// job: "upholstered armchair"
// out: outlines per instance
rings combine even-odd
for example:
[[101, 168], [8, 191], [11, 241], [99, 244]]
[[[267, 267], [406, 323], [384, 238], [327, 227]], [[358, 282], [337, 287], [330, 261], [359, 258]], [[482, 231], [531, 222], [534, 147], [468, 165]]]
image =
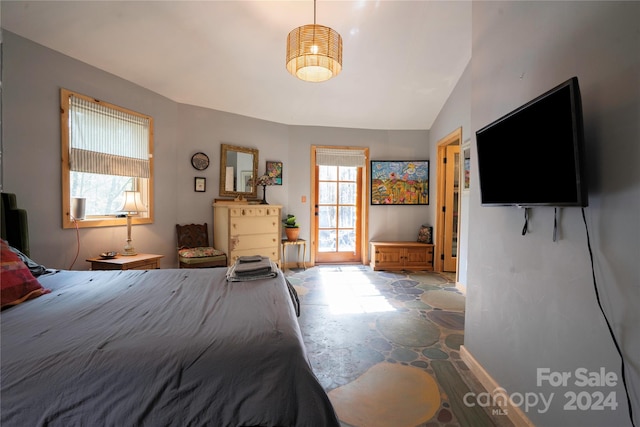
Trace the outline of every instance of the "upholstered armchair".
[[226, 267], [227, 263], [227, 257], [225, 253], [216, 249], [209, 245], [208, 228], [206, 223], [202, 224], [194, 224], [182, 225], [176, 224], [178, 248], [179, 268], [197, 268]]

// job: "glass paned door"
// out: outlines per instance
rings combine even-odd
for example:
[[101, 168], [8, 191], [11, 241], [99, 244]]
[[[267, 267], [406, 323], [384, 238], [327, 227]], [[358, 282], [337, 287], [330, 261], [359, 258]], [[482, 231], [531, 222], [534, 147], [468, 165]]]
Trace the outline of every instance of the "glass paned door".
[[457, 265], [458, 231], [459, 200], [460, 182], [459, 162], [460, 150], [459, 145], [446, 146], [446, 152], [447, 160], [446, 164], [445, 213], [445, 218], [444, 249], [443, 254], [444, 256], [443, 271], [455, 272]]
[[355, 262], [360, 260], [360, 250], [359, 236], [360, 224], [359, 205], [361, 198], [361, 169], [357, 167], [327, 166], [316, 166], [317, 199], [316, 208], [316, 239], [317, 245], [316, 262], [321, 263]]

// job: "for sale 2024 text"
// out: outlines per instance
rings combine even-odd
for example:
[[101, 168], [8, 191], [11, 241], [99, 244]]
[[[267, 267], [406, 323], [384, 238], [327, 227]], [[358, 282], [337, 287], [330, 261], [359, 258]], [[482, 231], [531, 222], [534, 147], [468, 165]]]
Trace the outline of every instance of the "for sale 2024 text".
[[[536, 382], [538, 387], [548, 384], [552, 387], [567, 387], [571, 385], [578, 387], [585, 388], [585, 390], [576, 392], [571, 390], [564, 393], [565, 401], [564, 410], [615, 410], [618, 405], [615, 391], [604, 392], [600, 390], [590, 390], [597, 387], [615, 387], [618, 382], [618, 375], [614, 372], [607, 372], [605, 368], [601, 367], [598, 371], [590, 371], [585, 368], [578, 368], [573, 371], [552, 371], [548, 368], [537, 368]], [[550, 399], [553, 399], [554, 392], [550, 394]]]

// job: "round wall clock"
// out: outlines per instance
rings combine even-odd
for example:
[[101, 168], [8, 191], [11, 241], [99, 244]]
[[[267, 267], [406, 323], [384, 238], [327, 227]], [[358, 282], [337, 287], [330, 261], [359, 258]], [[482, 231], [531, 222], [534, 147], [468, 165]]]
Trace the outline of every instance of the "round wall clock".
[[205, 170], [209, 165], [209, 159], [207, 155], [201, 152], [197, 152], [199, 153], [194, 154], [191, 159], [191, 163], [194, 168], [198, 170]]

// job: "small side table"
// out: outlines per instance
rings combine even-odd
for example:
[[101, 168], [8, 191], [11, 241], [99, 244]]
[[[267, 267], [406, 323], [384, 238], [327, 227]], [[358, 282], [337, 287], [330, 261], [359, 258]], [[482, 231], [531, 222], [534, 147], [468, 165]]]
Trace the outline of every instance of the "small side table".
[[140, 254], [129, 256], [119, 255], [115, 258], [109, 259], [104, 259], [100, 257], [97, 257], [86, 259], [86, 261], [91, 263], [91, 270], [137, 270], [160, 269], [160, 260], [164, 255], [148, 254]]
[[282, 239], [281, 243], [282, 251], [282, 264], [283, 268], [286, 268], [286, 252], [287, 246], [293, 245], [297, 246], [297, 254], [298, 258], [296, 263], [299, 268], [300, 263], [298, 262], [300, 257], [300, 247], [303, 251], [302, 258], [302, 267], [306, 270], [305, 260], [306, 256], [306, 242], [304, 239], [290, 240], [286, 239]]

